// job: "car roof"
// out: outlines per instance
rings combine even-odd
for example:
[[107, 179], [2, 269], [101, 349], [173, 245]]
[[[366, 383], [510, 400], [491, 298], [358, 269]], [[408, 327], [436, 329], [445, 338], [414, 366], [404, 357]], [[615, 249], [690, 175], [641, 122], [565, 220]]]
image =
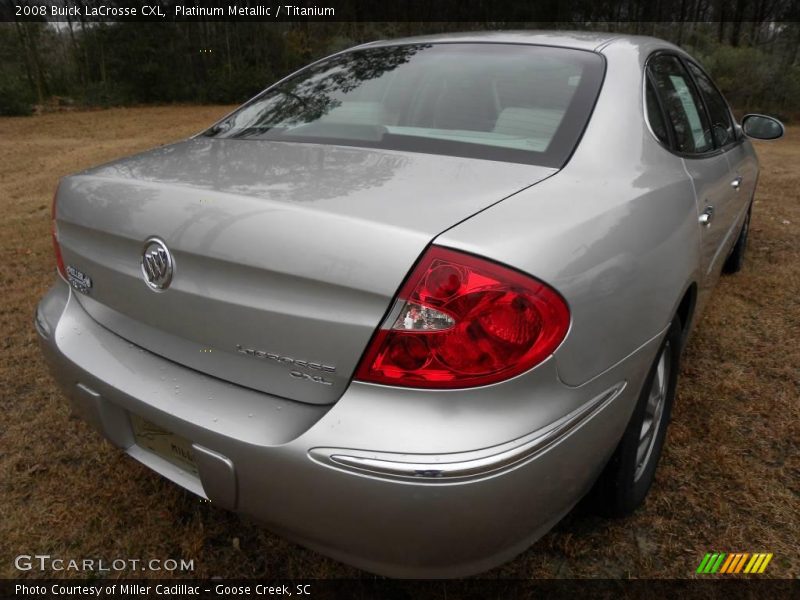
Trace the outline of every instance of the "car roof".
[[387, 46], [410, 43], [500, 43], [541, 45], [595, 51], [600, 51], [611, 43], [622, 41], [634, 49], [645, 48], [649, 50], [660, 48], [679, 50], [676, 46], [655, 37], [618, 34], [611, 32], [566, 31], [529, 30], [510, 31], [487, 31], [438, 34], [377, 41], [359, 47]]

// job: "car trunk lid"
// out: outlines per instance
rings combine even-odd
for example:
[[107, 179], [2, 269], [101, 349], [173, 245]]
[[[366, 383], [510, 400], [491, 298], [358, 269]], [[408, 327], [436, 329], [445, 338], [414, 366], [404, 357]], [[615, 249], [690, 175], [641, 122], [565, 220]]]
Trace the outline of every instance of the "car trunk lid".
[[[554, 173], [555, 169], [519, 164], [348, 147], [249, 140], [218, 140], [195, 138], [101, 166], [62, 180], [56, 214], [64, 262], [92, 280], [90, 289], [76, 296], [93, 319], [134, 344], [176, 362], [235, 383], [294, 400], [323, 404], [333, 402], [342, 394], [375, 328], [380, 324], [399, 285], [422, 251], [438, 234], [501, 199]], [[170, 287], [160, 292], [144, 282], [142, 259], [146, 241], [154, 237], [164, 242], [175, 264]]]

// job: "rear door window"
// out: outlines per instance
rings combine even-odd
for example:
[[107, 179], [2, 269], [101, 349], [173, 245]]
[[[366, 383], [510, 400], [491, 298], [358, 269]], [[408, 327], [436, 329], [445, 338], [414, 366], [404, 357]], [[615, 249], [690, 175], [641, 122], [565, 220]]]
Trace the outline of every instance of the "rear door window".
[[661, 108], [652, 83], [648, 80], [646, 84], [646, 106], [649, 124], [656, 137], [664, 144], [668, 146], [670, 145], [669, 137]]
[[687, 61], [688, 67], [695, 79], [708, 111], [712, 133], [718, 146], [722, 147], [735, 140], [735, 133], [727, 104], [724, 99], [708, 76], [695, 64]]
[[648, 67], [657, 94], [666, 113], [674, 134], [676, 150], [683, 153], [698, 154], [713, 150], [714, 146], [708, 119], [701, 100], [688, 73], [678, 58], [670, 55], [659, 55], [650, 61]]

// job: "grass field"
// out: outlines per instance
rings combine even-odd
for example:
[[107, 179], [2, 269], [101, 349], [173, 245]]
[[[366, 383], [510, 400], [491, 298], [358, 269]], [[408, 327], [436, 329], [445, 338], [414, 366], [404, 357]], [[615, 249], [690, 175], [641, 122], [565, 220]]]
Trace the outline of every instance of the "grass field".
[[[66, 558], [193, 558], [197, 577], [359, 577], [365, 574], [297, 546], [195, 498], [111, 447], [80, 421], [70, 418], [66, 403], [52, 382], [39, 356], [32, 320], [35, 304], [54, 278], [49, 226], [51, 196], [60, 175], [195, 133], [227, 111], [227, 107], [160, 107], [52, 114], [37, 117], [0, 119], [0, 190], [3, 293], [0, 308], [2, 330], [0, 463], [0, 577], [17, 577], [12, 560], [19, 554], [49, 554]], [[776, 554], [765, 576], [799, 577], [800, 569], [800, 301], [800, 128], [790, 128], [786, 140], [757, 146], [763, 169], [754, 208], [748, 260], [742, 273], [722, 279], [684, 357], [675, 412], [657, 479], [645, 506], [629, 519], [610, 521], [574, 514], [517, 559], [487, 575], [493, 577], [689, 577], [707, 551], [771, 552]]]

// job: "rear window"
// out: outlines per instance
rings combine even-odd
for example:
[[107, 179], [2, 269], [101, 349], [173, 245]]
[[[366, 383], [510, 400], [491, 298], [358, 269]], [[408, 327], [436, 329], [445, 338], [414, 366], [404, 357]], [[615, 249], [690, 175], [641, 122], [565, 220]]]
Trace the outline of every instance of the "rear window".
[[600, 55], [587, 51], [526, 45], [449, 43], [388, 46], [351, 51], [313, 65], [267, 90], [205, 133], [209, 137], [337, 144], [471, 157], [561, 167], [570, 156], [587, 122], [603, 79], [604, 61]]

